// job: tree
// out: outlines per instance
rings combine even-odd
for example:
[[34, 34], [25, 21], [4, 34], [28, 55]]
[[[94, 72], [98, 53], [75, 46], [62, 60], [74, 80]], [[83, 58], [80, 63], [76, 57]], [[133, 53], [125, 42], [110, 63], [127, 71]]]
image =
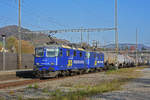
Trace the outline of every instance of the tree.
[[6, 41], [6, 48], [10, 51], [8, 52], [15, 52], [17, 50], [14, 51], [14, 47], [16, 50], [17, 47], [17, 41], [18, 41], [16, 37], [12, 36], [11, 36], [7, 38]]
[[34, 52], [34, 46], [28, 41], [22, 40], [22, 53], [29, 54], [33, 54]]
[[2, 48], [2, 42], [0, 42], [0, 51]]
[[[10, 52], [17, 53], [18, 49], [18, 39], [16, 37], [12, 36], [11, 36], [7, 38], [6, 42], [6, 46], [9, 51]], [[28, 42], [30, 41], [21, 40], [22, 46], [21, 45], [22, 49], [22, 51], [21, 49], [22, 53], [30, 54], [34, 53], [34, 45], [33, 47], [32, 43]]]

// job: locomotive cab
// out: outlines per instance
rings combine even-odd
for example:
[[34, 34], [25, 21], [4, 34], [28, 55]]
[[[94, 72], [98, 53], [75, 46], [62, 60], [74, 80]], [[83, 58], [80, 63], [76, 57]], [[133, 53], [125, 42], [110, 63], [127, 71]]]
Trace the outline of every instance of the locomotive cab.
[[35, 54], [34, 63], [35, 67], [34, 70], [38, 70], [41, 71], [45, 70], [54, 71], [55, 69], [55, 67], [57, 64], [58, 48], [50, 47], [40, 47], [35, 49]]

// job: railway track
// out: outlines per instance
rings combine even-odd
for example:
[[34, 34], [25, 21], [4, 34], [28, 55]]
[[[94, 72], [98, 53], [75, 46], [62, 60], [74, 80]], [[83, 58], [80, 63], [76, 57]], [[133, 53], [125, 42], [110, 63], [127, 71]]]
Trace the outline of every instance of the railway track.
[[3, 81], [12, 80], [16, 80], [20, 78], [15, 76], [9, 75], [5, 76], [7, 75], [1, 75], [0, 78], [0, 83]]
[[24, 80], [20, 81], [16, 80], [17, 81], [12, 81], [8, 82], [0, 83], [0, 89], [4, 89], [7, 88], [20, 86], [30, 84], [36, 82], [40, 82], [42, 80], [38, 79], [32, 79], [30, 80]]
[[[42, 79], [43, 80], [39, 79], [30, 79], [32, 78], [28, 79], [21, 79], [17, 78], [16, 80], [12, 80], [8, 81], [8, 79], [2, 82], [0, 82], [0, 89], [4, 89], [14, 87], [24, 86], [35, 83], [40, 83], [50, 81], [59, 80], [67, 78], [81, 76], [86, 74], [81, 74], [79, 75], [67, 76], [65, 76], [61, 77], [63, 76], [56, 78]], [[93, 74], [93, 71], [92, 73], [87, 73], [89, 74]], [[94, 73], [98, 73], [99, 72], [94, 72]]]

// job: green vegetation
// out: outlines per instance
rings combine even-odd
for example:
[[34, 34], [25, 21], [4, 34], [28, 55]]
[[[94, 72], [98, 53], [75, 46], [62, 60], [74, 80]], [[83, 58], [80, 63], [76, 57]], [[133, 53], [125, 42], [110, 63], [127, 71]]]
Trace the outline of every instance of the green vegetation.
[[109, 70], [105, 73], [109, 75], [111, 74], [118, 75], [122, 77], [133, 78], [135, 78], [139, 76], [141, 74], [135, 70], [138, 70], [146, 68], [144, 67], [134, 67], [132, 68], [124, 68], [117, 70]]
[[[6, 41], [6, 47], [9, 51], [13, 52], [13, 48], [14, 49], [16, 49], [17, 43], [17, 38], [13, 36], [11, 36], [7, 38]], [[16, 50], [14, 50], [14, 51], [15, 51]]]
[[33, 86], [34, 89], [38, 89], [39, 87], [39, 85], [35, 83]]
[[3, 97], [0, 97], [0, 100], [7, 100]]
[[0, 40], [0, 51], [2, 48], [2, 42]]
[[34, 52], [34, 46], [28, 41], [22, 40], [22, 53], [29, 54], [33, 54]]
[[39, 87], [39, 85], [35, 83], [33, 86], [32, 84], [28, 85], [29, 90], [30, 89], [33, 88], [34, 89], [38, 89]]
[[51, 93], [53, 97], [53, 98], [49, 100], [77, 100], [78, 97], [78, 100], [84, 100], [85, 97], [94, 95], [102, 93], [111, 91], [120, 89], [121, 85], [127, 80], [119, 80], [115, 79], [117, 80], [107, 81], [106, 81], [98, 85], [91, 87], [93, 86], [79, 86], [83, 88], [82, 89], [78, 88], [78, 90], [74, 92], [65, 93], [65, 92], [58, 90], [52, 93]]
[[42, 91], [45, 93], [48, 93], [49, 91], [49, 89], [48, 88], [44, 88]]
[[33, 88], [31, 84], [29, 85], [28, 86], [29, 89]]
[[[16, 53], [18, 49], [18, 39], [16, 37], [12, 36], [11, 36], [7, 38], [6, 41], [6, 47], [9, 51], [10, 52]], [[34, 46], [28, 41], [23, 40], [21, 41], [22, 45], [22, 53], [29, 54], [35, 53], [34, 52]]]
[[17, 99], [19, 100], [23, 100], [23, 97], [20, 95], [19, 94]]

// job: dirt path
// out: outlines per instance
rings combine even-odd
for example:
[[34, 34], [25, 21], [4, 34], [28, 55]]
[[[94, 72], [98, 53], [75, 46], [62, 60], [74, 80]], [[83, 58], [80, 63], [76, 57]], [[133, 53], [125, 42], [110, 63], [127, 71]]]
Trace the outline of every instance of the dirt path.
[[89, 100], [150, 100], [150, 68], [146, 68], [142, 70], [141, 70], [143, 75], [142, 77], [135, 79], [127, 84], [123, 86], [123, 90], [121, 91], [115, 91], [107, 93], [106, 93], [99, 95], [94, 96]]

